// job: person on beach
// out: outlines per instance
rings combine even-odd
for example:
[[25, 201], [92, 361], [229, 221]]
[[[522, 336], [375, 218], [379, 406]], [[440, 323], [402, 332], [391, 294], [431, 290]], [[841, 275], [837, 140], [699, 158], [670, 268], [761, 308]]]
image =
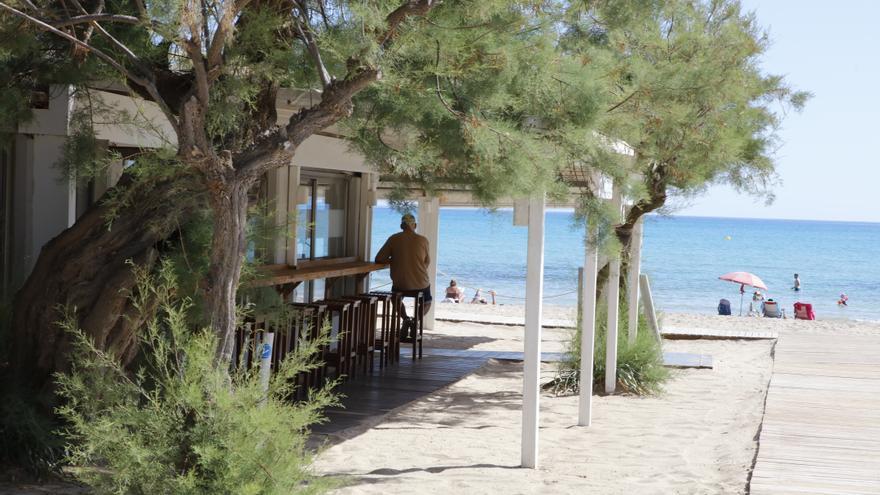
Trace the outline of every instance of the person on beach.
[[457, 285], [456, 281], [451, 279], [449, 285], [446, 289], [444, 302], [461, 303], [464, 299], [464, 291], [459, 287]]
[[[477, 289], [476, 293], [471, 301], [471, 304], [488, 304], [488, 302], [481, 294], [482, 289]], [[496, 294], [494, 290], [489, 290], [488, 292], [490, 295], [492, 300], [491, 304], [494, 305], [496, 304], [495, 296]]]
[[795, 273], [794, 276], [794, 281], [793, 290], [796, 291], [800, 291], [801, 289], [801, 283], [799, 278], [799, 274]]
[[753, 294], [753, 302], [763, 304], [764, 300], [765, 300], [763, 295], [762, 294], [759, 290], [756, 290]]
[[478, 288], [475, 293], [474, 296], [470, 302], [472, 304], [487, 304], [486, 300], [481, 294], [482, 289]]
[[750, 315], [759, 316], [763, 314], [764, 310], [764, 304], [765, 298], [759, 290], [756, 290], [753, 294], [752, 302], [750, 305]]
[[[390, 264], [390, 276], [392, 280], [392, 291], [420, 291], [423, 295], [423, 315], [427, 313], [431, 306], [432, 302], [431, 288], [428, 274], [428, 267], [430, 263], [429, 250], [429, 242], [427, 238], [415, 232], [417, 227], [416, 218], [411, 214], [407, 213], [402, 216], [400, 225], [401, 231], [390, 236], [378, 252], [375, 258], [375, 263]], [[401, 314], [405, 320], [401, 330], [401, 338], [408, 338], [407, 334], [415, 335], [415, 325], [413, 319], [408, 317], [404, 306], [401, 302]]]

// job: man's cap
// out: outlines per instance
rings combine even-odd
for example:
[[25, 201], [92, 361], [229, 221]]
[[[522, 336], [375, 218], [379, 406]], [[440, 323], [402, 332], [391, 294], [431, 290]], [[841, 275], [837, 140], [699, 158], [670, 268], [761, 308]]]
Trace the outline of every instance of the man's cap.
[[415, 226], [416, 224], [416, 219], [412, 214], [408, 213], [405, 213], [401, 218], [401, 223], [406, 224], [411, 226]]

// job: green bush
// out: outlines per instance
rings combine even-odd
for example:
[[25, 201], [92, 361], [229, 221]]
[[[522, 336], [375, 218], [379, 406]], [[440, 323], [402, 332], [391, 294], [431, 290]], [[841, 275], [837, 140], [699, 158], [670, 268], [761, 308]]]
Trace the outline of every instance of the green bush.
[[175, 296], [175, 278], [170, 263], [164, 263], [156, 279], [135, 267], [140, 282], [136, 304], [158, 301], [160, 311], [142, 330], [142, 362], [135, 373], [126, 372], [112, 354], [98, 350], [69, 320], [64, 326], [76, 337], [71, 373], [57, 375], [58, 391], [65, 405], [56, 410], [67, 424], [61, 434], [67, 441], [69, 470], [98, 493], [193, 494], [267, 494], [320, 493], [331, 487], [332, 480], [317, 478], [310, 474], [310, 453], [306, 446], [309, 426], [322, 421], [322, 409], [337, 402], [328, 387], [313, 392], [308, 402], [290, 403], [296, 374], [317, 367], [317, 348], [327, 342], [326, 331], [320, 341], [301, 346], [274, 371], [267, 394], [262, 389], [257, 371], [230, 371], [214, 364], [215, 336], [207, 331], [190, 331], [186, 324], [190, 303]]
[[[636, 342], [632, 345], [628, 345], [628, 334], [624, 323], [619, 323], [617, 373], [617, 389], [622, 392], [643, 395], [657, 394], [662, 391], [662, 385], [670, 376], [669, 370], [663, 366], [662, 348], [649, 328], [645, 319], [640, 315]], [[545, 387], [559, 395], [571, 394], [579, 391], [580, 371], [581, 333], [580, 316], [578, 314], [578, 322], [567, 345], [566, 358], [559, 366], [556, 377]], [[593, 373], [594, 381], [592, 385], [594, 389], [604, 390], [605, 376], [605, 355], [607, 331], [607, 308], [600, 306], [597, 316]], [[622, 304], [619, 315], [627, 315], [626, 307]]]

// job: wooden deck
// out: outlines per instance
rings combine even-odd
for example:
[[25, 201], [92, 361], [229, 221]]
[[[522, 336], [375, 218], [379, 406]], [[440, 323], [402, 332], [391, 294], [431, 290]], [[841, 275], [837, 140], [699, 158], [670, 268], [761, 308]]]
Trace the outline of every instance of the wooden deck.
[[360, 376], [341, 385], [336, 391], [343, 395], [343, 406], [326, 411], [327, 423], [313, 427], [311, 432], [318, 442], [334, 442], [343, 440], [359, 434], [389, 412], [457, 381], [481, 367], [488, 359], [481, 357], [455, 357], [431, 354], [429, 349], [425, 349], [425, 356], [420, 360], [411, 360], [410, 348], [403, 348], [401, 354], [400, 362], [380, 371], [377, 364], [372, 374]]
[[776, 344], [774, 369], [768, 392], [764, 419], [759, 439], [759, 449], [750, 484], [751, 494], [880, 494], [880, 336], [843, 336], [782, 334]]

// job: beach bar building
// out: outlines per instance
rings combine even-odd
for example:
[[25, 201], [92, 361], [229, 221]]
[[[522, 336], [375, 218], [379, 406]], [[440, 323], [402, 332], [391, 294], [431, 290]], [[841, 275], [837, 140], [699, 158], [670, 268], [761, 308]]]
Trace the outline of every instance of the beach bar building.
[[[370, 365], [377, 351], [381, 352], [379, 369], [395, 361], [386, 355], [401, 353], [401, 344], [396, 339], [396, 295], [370, 294], [369, 273], [387, 268], [371, 262], [373, 208], [395, 185], [381, 180], [380, 174], [359, 155], [351, 151], [345, 137], [331, 127], [308, 138], [298, 149], [292, 162], [265, 175], [254, 200], [265, 204], [276, 225], [284, 227], [268, 245], [256, 246], [247, 254], [267, 261], [255, 286], [275, 287], [292, 304], [328, 317], [336, 327], [362, 328], [366, 341], [338, 343], [334, 354], [337, 360], [336, 371], [359, 372], [363, 352], [369, 352]], [[71, 88], [59, 86], [45, 89], [32, 121], [18, 128], [11, 147], [0, 154], [0, 281], [6, 297], [27, 278], [44, 244], [68, 227], [118, 181], [126, 167], [132, 166], [138, 149], [174, 146], [173, 133], [155, 104], [130, 96], [125, 88], [98, 84], [88, 92], [90, 100], [128, 115], [133, 124], [96, 123], [94, 129], [99, 141], [121, 157], [100, 175], [86, 182], [65, 175], [58, 165], [71, 132], [72, 116], [85, 99]], [[528, 227], [525, 325], [522, 466], [537, 467], [540, 350], [542, 319], [545, 197], [539, 191], [531, 197], [505, 202], [514, 207], [514, 223]], [[465, 187], [450, 187], [430, 196], [419, 190], [409, 191], [418, 208], [418, 230], [431, 241], [429, 278], [436, 281], [440, 206], [471, 206], [476, 204]], [[595, 244], [586, 244], [583, 302], [584, 314], [583, 383], [592, 383], [597, 257]], [[317, 94], [302, 90], [282, 90], [276, 101], [279, 122], [286, 122], [294, 112], [311, 105]], [[581, 170], [571, 170], [566, 178], [575, 193], [578, 188], [601, 186], [608, 191], [612, 185]], [[580, 425], [590, 425], [590, 389], [582, 386]], [[616, 284], [611, 284], [608, 294], [616, 329]], [[638, 284], [630, 282], [630, 309], [638, 307]], [[276, 357], [293, 339], [274, 338]], [[425, 332], [434, 328], [433, 310], [422, 321]], [[615, 369], [616, 349], [609, 345], [608, 368]], [[614, 144], [620, 153], [631, 156], [633, 151], [620, 142]], [[605, 196], [619, 206], [622, 200], [618, 192]], [[253, 321], [254, 328], [269, 332], [265, 322]], [[375, 338], [378, 326], [383, 329], [381, 346]], [[620, 264], [611, 260], [612, 280]], [[412, 342], [412, 359], [417, 358], [416, 342]], [[607, 389], [613, 391], [613, 376]], [[629, 322], [638, 316], [631, 312]]]

